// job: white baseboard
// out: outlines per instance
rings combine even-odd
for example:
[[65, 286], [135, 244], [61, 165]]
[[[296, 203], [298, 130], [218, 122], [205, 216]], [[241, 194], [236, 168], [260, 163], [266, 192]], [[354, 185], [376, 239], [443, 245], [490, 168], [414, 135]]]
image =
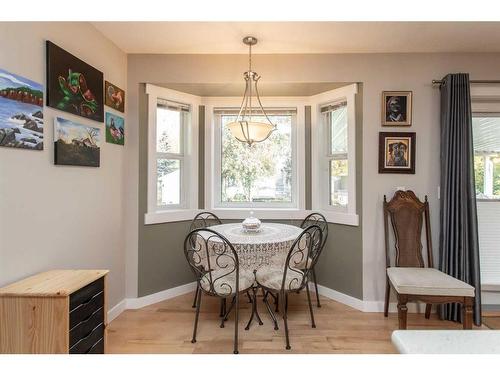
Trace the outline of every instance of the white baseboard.
[[149, 295], [141, 297], [135, 298], [130, 298], [126, 300], [126, 309], [137, 309], [153, 304], [176, 297], [193, 291], [196, 289], [196, 281], [176, 287], [172, 288]]
[[121, 314], [126, 308], [126, 299], [125, 299], [121, 301], [109, 310], [108, 309], [107, 316], [107, 322], [109, 323]]
[[[123, 300], [108, 311], [108, 323], [115, 319], [126, 309], [137, 309], [179, 296], [188, 293], [193, 292], [196, 288], [196, 282], [192, 282], [187, 284], [176, 287], [145, 296], [136, 298], [128, 298]], [[356, 298], [321, 285], [318, 285], [318, 293], [323, 296], [353, 308], [362, 312], [378, 312], [382, 313], [384, 310], [384, 301], [366, 301]], [[408, 303], [408, 312], [413, 313], [423, 313], [425, 310], [425, 303]], [[391, 302], [389, 306], [389, 312], [397, 312], [397, 303]], [[314, 286], [311, 282], [310, 287], [314, 291]]]
[[[363, 312], [384, 312], [384, 301], [365, 301], [323, 286], [318, 285], [318, 290], [319, 294], [326, 297], [351, 307]], [[409, 313], [421, 313], [425, 312], [425, 304], [418, 302], [416, 303], [408, 303], [407, 305]], [[397, 302], [390, 302], [388, 311], [392, 313], [397, 312]], [[312, 291], [314, 287], [311, 282], [310, 287]]]
[[121, 314], [124, 310], [129, 309], [137, 309], [160, 302], [166, 300], [188, 293], [193, 292], [196, 288], [196, 282], [186, 284], [172, 288], [149, 295], [141, 297], [135, 298], [127, 298], [123, 300], [116, 305], [108, 311], [108, 323], [109, 323]]

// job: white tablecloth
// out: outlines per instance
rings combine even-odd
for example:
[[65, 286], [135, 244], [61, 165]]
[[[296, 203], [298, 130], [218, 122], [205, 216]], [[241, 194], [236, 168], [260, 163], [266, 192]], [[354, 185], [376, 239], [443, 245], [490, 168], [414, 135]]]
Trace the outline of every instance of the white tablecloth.
[[248, 269], [252, 271], [262, 266], [273, 264], [279, 266], [283, 266], [286, 257], [291, 246], [303, 229], [292, 225], [273, 223], [262, 223], [259, 232], [253, 233], [245, 232], [242, 227], [241, 223], [232, 223], [213, 226], [209, 228], [219, 233], [228, 239], [234, 247], [238, 255], [240, 267]]

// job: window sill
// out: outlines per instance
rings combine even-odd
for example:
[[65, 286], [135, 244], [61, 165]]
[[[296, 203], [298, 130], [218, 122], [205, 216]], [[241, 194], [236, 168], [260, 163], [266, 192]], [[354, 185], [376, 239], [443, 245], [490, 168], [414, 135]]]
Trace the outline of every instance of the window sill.
[[250, 211], [253, 211], [255, 216], [260, 219], [269, 220], [302, 220], [308, 215], [314, 212], [319, 212], [323, 214], [329, 223], [353, 226], [359, 226], [359, 215], [336, 212], [316, 210], [307, 210], [292, 208], [248, 208], [244, 209], [240, 208], [217, 208], [204, 210], [198, 209], [179, 209], [149, 213], [145, 213], [144, 224], [148, 225], [182, 221], [191, 221], [197, 213], [204, 211], [209, 211], [213, 213], [223, 220], [242, 220], [249, 216]]
[[249, 216], [251, 211], [253, 212], [255, 217], [266, 220], [273, 219], [281, 219], [298, 220], [302, 219], [307, 215], [309, 211], [295, 208], [241, 208], [216, 208], [208, 210], [212, 212], [221, 219], [243, 219]]
[[356, 214], [351, 214], [343, 212], [327, 211], [326, 210], [322, 211], [320, 209], [319, 213], [320, 211], [325, 217], [329, 223], [339, 224], [353, 226], [359, 226], [359, 216]]
[[196, 214], [200, 210], [190, 209], [174, 209], [168, 210], [155, 212], [151, 213], [146, 213], [144, 219], [144, 223], [145, 225], [165, 223], [172, 222], [192, 220]]

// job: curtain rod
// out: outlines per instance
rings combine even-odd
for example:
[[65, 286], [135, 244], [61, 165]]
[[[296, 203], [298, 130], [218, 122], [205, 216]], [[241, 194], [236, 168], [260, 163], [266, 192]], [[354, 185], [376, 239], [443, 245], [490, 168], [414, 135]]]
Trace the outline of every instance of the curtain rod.
[[[470, 83], [473, 84], [500, 84], [500, 80], [471, 80]], [[432, 80], [432, 84], [435, 85], [439, 85], [443, 84], [444, 81], [442, 80]]]

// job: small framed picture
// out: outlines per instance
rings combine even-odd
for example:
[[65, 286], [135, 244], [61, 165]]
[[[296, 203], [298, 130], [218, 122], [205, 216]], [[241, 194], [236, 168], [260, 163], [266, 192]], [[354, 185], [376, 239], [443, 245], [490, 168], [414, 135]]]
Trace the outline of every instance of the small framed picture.
[[379, 173], [392, 173], [415, 174], [416, 135], [416, 132], [379, 132]]
[[412, 91], [384, 91], [382, 94], [382, 126], [411, 126], [412, 116]]

